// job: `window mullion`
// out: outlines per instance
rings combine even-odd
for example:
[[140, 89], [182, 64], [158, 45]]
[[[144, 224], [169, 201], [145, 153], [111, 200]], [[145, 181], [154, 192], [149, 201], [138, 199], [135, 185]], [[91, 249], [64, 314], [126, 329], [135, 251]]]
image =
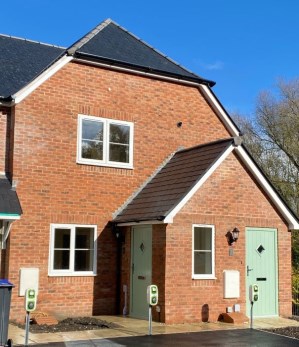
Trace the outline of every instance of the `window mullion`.
[[75, 271], [75, 265], [74, 267], [75, 257], [75, 226], [72, 226], [71, 229], [70, 250], [70, 271], [73, 272]]
[[104, 142], [106, 147], [105, 150], [105, 162], [108, 163], [109, 161], [109, 157], [110, 141], [109, 143], [110, 139], [110, 122], [107, 120], [106, 119], [105, 126], [105, 132], [106, 138]]

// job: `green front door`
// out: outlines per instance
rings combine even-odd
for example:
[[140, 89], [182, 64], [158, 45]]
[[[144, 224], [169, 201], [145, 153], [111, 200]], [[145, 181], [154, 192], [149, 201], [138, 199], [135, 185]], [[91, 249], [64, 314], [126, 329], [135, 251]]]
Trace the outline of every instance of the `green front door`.
[[130, 315], [133, 317], [147, 319], [148, 315], [147, 292], [147, 286], [151, 284], [152, 270], [152, 225], [143, 225], [132, 227], [131, 260], [131, 276]]
[[278, 287], [277, 278], [277, 229], [259, 228], [246, 228], [246, 267], [245, 271], [246, 275], [246, 308], [247, 316], [250, 316], [250, 309], [251, 305], [249, 299], [249, 286], [256, 283], [259, 287], [259, 300], [253, 304], [253, 316], [273, 316], [278, 315], [278, 298], [277, 291]]

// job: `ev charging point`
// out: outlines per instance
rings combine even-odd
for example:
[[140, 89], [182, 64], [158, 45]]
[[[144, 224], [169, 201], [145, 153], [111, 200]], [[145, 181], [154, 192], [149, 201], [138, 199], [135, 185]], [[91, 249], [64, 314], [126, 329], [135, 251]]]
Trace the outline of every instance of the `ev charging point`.
[[149, 285], [147, 288], [147, 302], [149, 306], [149, 335], [152, 335], [152, 306], [156, 306], [158, 303], [158, 289], [157, 285]]
[[258, 301], [259, 299], [259, 288], [257, 284], [253, 284], [249, 286], [249, 298], [251, 305], [250, 322], [250, 327], [252, 330], [253, 326], [253, 307], [254, 303]]
[[30, 317], [30, 312], [32, 312], [36, 310], [37, 297], [37, 293], [36, 290], [31, 288], [32, 289], [27, 289], [25, 292], [25, 305], [26, 315], [25, 334], [25, 346], [28, 346], [29, 331]]

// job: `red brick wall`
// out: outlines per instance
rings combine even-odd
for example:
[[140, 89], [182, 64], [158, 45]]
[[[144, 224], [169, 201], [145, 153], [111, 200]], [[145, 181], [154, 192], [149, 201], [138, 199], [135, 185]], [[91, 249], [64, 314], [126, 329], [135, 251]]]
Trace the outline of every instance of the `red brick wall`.
[[[254, 181], [232, 153], [203, 185], [195, 195], [183, 208], [175, 218], [174, 223], [167, 226], [166, 238], [165, 297], [167, 302], [160, 302], [166, 312], [166, 322], [169, 323], [202, 321], [202, 312], [204, 305], [208, 305], [209, 311], [209, 321], [216, 321], [220, 313], [226, 312], [226, 307], [237, 303], [241, 305], [241, 312], [246, 313], [245, 276], [245, 227], [266, 227], [278, 229], [278, 247], [279, 261], [278, 265], [279, 281], [279, 314], [289, 316], [291, 313], [291, 234], [282, 220], [261, 190], [257, 188]], [[215, 226], [215, 262], [216, 280], [206, 280], [192, 279], [192, 224], [207, 224]], [[223, 299], [223, 273], [225, 269], [234, 269], [240, 271], [240, 277], [241, 295], [239, 299]], [[233, 256], [229, 256], [229, 248], [225, 235], [227, 231], [232, 230], [236, 225], [240, 231], [239, 240], [235, 243]]]
[[7, 171], [7, 166], [8, 160], [7, 156], [9, 148], [10, 130], [10, 123], [11, 121], [10, 110], [9, 108], [1, 107], [0, 105], [0, 173], [2, 172], [3, 173]]
[[[167, 157], [180, 146], [187, 147], [230, 136], [196, 88], [111, 71], [75, 63], [70, 63], [58, 72], [23, 101], [15, 107], [14, 178], [18, 180], [17, 190], [24, 212], [20, 221], [14, 222], [11, 233], [9, 272], [8, 277], [16, 286], [13, 293], [11, 316], [16, 318], [23, 309], [23, 297], [18, 297], [19, 271], [20, 267], [40, 267], [40, 289], [38, 310], [49, 310], [50, 302], [52, 311], [68, 315], [83, 314], [107, 314], [115, 312], [116, 275], [116, 242], [107, 224], [112, 215], [160, 164]], [[77, 128], [78, 113], [134, 122], [134, 170], [128, 170], [76, 164]], [[51, 223], [97, 224], [98, 228], [98, 275], [94, 277], [48, 277], [49, 237]], [[180, 129], [176, 125], [178, 121], [184, 122]]]

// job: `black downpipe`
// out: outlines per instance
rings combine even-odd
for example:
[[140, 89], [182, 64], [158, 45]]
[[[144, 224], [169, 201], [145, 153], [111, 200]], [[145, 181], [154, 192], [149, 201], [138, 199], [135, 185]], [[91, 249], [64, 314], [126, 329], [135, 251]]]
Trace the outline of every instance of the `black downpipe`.
[[122, 246], [124, 241], [123, 232], [118, 226], [114, 224], [112, 228], [112, 231], [116, 239], [117, 246], [116, 255], [116, 306], [116, 313], [117, 315], [121, 314], [121, 310], [120, 306], [121, 300], [121, 279], [122, 259]]

